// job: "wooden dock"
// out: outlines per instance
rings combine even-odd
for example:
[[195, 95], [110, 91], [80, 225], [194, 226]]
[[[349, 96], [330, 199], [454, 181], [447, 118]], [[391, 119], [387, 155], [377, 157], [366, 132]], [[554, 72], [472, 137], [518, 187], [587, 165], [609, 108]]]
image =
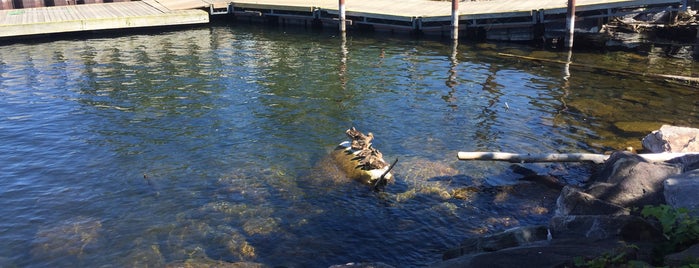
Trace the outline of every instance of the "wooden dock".
[[156, 1], [144, 1], [124, 2], [46, 7], [5, 10], [0, 10], [0, 38], [16, 37], [60, 33], [120, 29], [178, 25], [208, 23], [209, 15], [207, 11], [193, 9], [187, 10], [170, 10]]
[[[0, 37], [6, 37], [67, 32], [204, 23], [209, 22], [209, 16], [226, 15], [238, 20], [260, 21], [283, 24], [297, 24], [334, 27], [339, 26], [338, 0], [145, 0], [141, 1], [7, 10], [0, 10]], [[497, 39], [498, 29], [506, 29], [505, 39], [535, 39], [532, 28], [550, 24], [559, 24], [565, 21], [566, 0], [491, 0], [486, 1], [464, 1], [459, 4], [459, 23], [461, 31], [477, 29], [489, 32]], [[436, 34], [448, 33], [451, 20], [451, 1], [415, 0], [346, 0], [346, 11], [348, 28], [369, 28], [378, 30], [409, 31]], [[660, 6], [677, 8], [683, 0], [576, 0], [576, 14], [579, 19], [602, 19], [624, 15], [627, 9], [642, 7]], [[511, 29], [524, 28], [524, 34], [520, 36], [511, 34]]]

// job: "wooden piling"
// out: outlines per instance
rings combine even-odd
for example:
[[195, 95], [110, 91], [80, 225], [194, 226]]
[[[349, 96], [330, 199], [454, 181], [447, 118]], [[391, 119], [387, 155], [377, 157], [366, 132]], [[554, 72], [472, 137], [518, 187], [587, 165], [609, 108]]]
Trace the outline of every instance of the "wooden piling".
[[11, 0], [0, 0], [0, 10], [10, 10], [14, 8], [13, 1]]
[[452, 20], [451, 27], [452, 25], [451, 39], [454, 40], [458, 40], [459, 30], [459, 0], [452, 0], [452, 11], [451, 16]]
[[346, 21], [345, 0], [339, 0], [339, 20], [340, 22], [339, 27], [339, 31], [344, 33], [345, 31], [346, 33]]
[[566, 27], [567, 31], [567, 35], [565, 45], [566, 48], [572, 48], [573, 46], [574, 33], [575, 25], [575, 0], [568, 0], [567, 8]]

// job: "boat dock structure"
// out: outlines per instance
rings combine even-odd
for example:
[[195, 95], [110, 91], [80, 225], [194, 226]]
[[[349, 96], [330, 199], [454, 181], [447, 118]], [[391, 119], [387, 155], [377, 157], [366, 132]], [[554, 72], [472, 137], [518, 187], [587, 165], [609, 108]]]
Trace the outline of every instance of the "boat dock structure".
[[[452, 13], [453, 3], [449, 1], [417, 0], [219, 0], [150, 0], [119, 2], [112, 0], [0, 0], [0, 38], [4, 39], [60, 33], [200, 24], [209, 23], [211, 18], [218, 16], [234, 20], [286, 25], [293, 24], [311, 27], [337, 27], [342, 23], [348, 30], [365, 29], [381, 31], [395, 31], [448, 36], [454, 27]], [[552, 28], [564, 30], [566, 22], [567, 4], [565, 0], [479, 0], [456, 2], [458, 22], [456, 29], [464, 37], [479, 35], [490, 40], [524, 41], [539, 38]], [[626, 15], [631, 9], [657, 7], [676, 11], [687, 6], [687, 0], [574, 0], [576, 20], [603, 23], [611, 18]]]

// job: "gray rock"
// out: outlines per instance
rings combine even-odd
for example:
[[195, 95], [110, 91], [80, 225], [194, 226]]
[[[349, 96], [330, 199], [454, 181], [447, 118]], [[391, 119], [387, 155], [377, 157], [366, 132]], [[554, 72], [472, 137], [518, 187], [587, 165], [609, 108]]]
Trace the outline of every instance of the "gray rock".
[[654, 131], [643, 138], [642, 143], [644, 149], [653, 153], [672, 152], [678, 153], [683, 152], [699, 152], [699, 129], [686, 127], [680, 127], [668, 125], [664, 125], [658, 130]]
[[658, 163], [651, 163], [646, 161], [638, 156], [628, 152], [614, 152], [604, 165], [603, 169], [600, 173], [600, 177], [598, 181], [615, 185], [614, 186], [604, 185], [596, 189], [593, 187], [586, 191], [599, 199], [625, 207], [642, 207], [646, 205], [658, 205], [664, 203], [663, 186], [664, 180], [673, 175], [681, 174], [683, 168], [680, 164]]
[[690, 215], [699, 217], [699, 201], [696, 197], [699, 192], [699, 170], [695, 170], [672, 176], [664, 182], [664, 196], [667, 204], [675, 208], [685, 208], [690, 210]]
[[446, 268], [457, 267], [461, 268], [474, 267], [487, 267], [492, 268], [501, 267], [505, 268], [516, 267], [573, 267], [573, 260], [577, 257], [593, 258], [619, 249], [624, 247], [624, 244], [614, 240], [608, 241], [598, 241], [595, 243], [590, 243], [586, 241], [570, 240], [564, 241], [553, 242], [543, 241], [534, 243], [527, 246], [510, 248], [492, 252], [484, 252], [466, 255], [434, 264], [429, 267], [436, 268]]
[[666, 161], [667, 163], [672, 164], [679, 165], [683, 167], [683, 172], [691, 171], [692, 170], [699, 169], [699, 152], [696, 153], [698, 154], [690, 154], [675, 158], [672, 159], [668, 161]]
[[618, 215], [629, 215], [629, 210], [625, 208], [599, 199], [592, 195], [583, 192], [571, 186], [565, 186], [562, 190], [557, 200], [557, 206], [555, 214], [556, 216], [577, 215], [599, 215], [603, 214]]
[[605, 215], [572, 215], [570, 216], [556, 216], [551, 219], [549, 223], [549, 227], [553, 239], [574, 239], [593, 240], [618, 239], [626, 241], [654, 241], [664, 238], [659, 228], [650, 222], [638, 216], [626, 215], [615, 216]]
[[673, 267], [679, 267], [685, 265], [694, 264], [699, 263], [699, 244], [696, 244], [681, 252], [676, 253], [665, 256], [664, 261], [666, 266]]
[[526, 226], [524, 227], [519, 227], [507, 230], [503, 232], [485, 236], [468, 239], [463, 242], [460, 247], [446, 251], [443, 255], [444, 260], [455, 258], [464, 255], [480, 252], [495, 251], [503, 249], [525, 245], [537, 241], [547, 240], [548, 230], [546, 226]]

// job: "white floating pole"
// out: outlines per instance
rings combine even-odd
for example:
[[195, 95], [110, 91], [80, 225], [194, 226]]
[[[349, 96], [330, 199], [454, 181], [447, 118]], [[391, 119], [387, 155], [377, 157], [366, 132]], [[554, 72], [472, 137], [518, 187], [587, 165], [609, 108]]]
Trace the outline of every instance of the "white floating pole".
[[459, 30], [459, 0], [452, 0], [452, 25], [451, 39], [454, 40], [458, 40]]
[[[458, 152], [458, 160], [480, 160], [503, 161], [514, 163], [548, 162], [574, 162], [591, 161], [597, 163], [602, 163], [609, 158], [609, 155], [585, 153], [561, 153], [539, 154], [522, 154], [499, 152]], [[695, 154], [699, 154], [699, 152], [694, 152], [692, 153], [666, 153], [644, 154], [638, 154], [638, 156], [643, 158], [648, 161], [653, 162], [660, 162], [687, 155]]]
[[567, 48], [572, 48], [573, 46], [574, 31], [575, 25], [575, 0], [568, 0], [567, 13], [566, 26], [567, 32], [567, 36], [565, 44], [566, 49]]
[[346, 25], [345, 4], [345, 0], [339, 0], [339, 22], [340, 20], [339, 28], [340, 32], [346, 32]]

